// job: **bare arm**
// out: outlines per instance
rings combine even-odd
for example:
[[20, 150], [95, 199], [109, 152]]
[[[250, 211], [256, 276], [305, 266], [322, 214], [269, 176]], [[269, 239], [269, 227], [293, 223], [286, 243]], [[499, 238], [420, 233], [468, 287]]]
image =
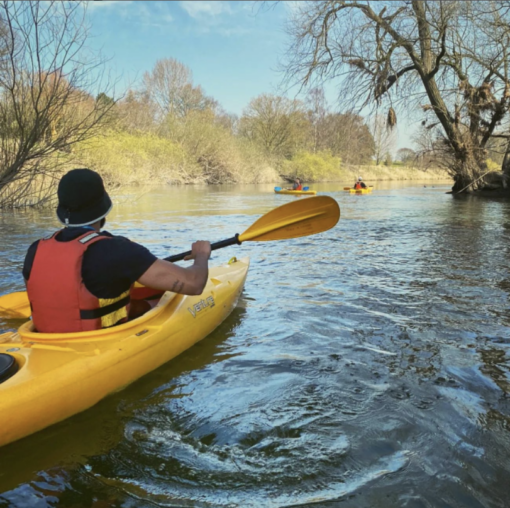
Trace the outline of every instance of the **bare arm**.
[[208, 276], [208, 262], [211, 250], [209, 242], [198, 241], [192, 245], [192, 255], [187, 259], [194, 259], [194, 264], [190, 267], [184, 268], [164, 260], [156, 260], [146, 272], [142, 275], [138, 281], [145, 286], [155, 289], [167, 290], [182, 294], [191, 295], [201, 295], [206, 284]]

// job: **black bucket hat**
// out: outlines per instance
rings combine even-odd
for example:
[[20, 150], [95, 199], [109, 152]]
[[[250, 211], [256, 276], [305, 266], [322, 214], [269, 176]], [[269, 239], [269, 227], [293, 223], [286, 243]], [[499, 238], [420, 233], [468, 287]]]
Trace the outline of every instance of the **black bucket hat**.
[[113, 205], [111, 200], [104, 188], [103, 180], [99, 174], [92, 170], [83, 168], [84, 169], [73, 169], [63, 176], [59, 183], [57, 194], [59, 203], [57, 209], [57, 215], [60, 221], [66, 226], [82, 226], [92, 224], [106, 217], [111, 210]]

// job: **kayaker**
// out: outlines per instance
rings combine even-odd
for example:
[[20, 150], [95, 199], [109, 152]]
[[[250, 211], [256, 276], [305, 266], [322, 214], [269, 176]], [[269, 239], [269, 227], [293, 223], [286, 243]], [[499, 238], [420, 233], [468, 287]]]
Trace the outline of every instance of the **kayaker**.
[[366, 184], [362, 181], [362, 177], [360, 175], [355, 183], [354, 188], [355, 189], [360, 189], [367, 188]]
[[296, 178], [293, 185], [292, 189], [288, 189], [291, 190], [296, 190], [301, 191], [302, 189], [302, 184], [300, 179], [298, 178]]
[[28, 250], [24, 263], [23, 272], [32, 309], [32, 317], [36, 330], [40, 332], [57, 333], [77, 332], [105, 328], [119, 324], [142, 313], [150, 308], [147, 302], [141, 301], [143, 309], [136, 308], [130, 297], [130, 291], [136, 280], [148, 288], [191, 295], [201, 294], [208, 278], [208, 262], [211, 250], [209, 241], [197, 241], [191, 245], [193, 265], [185, 268], [157, 258], [146, 248], [124, 237], [116, 236], [101, 230], [113, 205], [99, 174], [89, 169], [74, 169], [65, 174], [59, 182], [57, 216], [64, 228], [43, 239], [34, 242]]

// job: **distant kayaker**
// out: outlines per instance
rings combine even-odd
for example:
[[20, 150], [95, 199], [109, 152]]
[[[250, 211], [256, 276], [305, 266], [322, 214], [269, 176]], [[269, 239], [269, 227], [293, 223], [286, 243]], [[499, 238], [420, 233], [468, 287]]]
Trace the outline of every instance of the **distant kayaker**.
[[354, 185], [354, 189], [360, 189], [367, 188], [366, 184], [362, 181], [362, 177], [360, 175]]
[[[77, 332], [105, 328], [122, 323], [142, 312], [131, 305], [130, 291], [136, 280], [148, 288], [191, 295], [200, 295], [206, 285], [208, 274], [208, 262], [211, 250], [210, 243], [206, 241], [198, 241], [192, 244], [190, 259], [194, 260], [192, 267], [184, 268], [156, 257], [146, 248], [123, 237], [100, 231], [113, 205], [99, 174], [89, 169], [74, 169], [62, 177], [58, 187], [58, 199], [57, 216], [64, 228], [45, 238], [34, 242], [29, 248], [24, 262], [23, 273], [32, 310], [32, 320], [37, 331], [51, 333]], [[147, 302], [141, 301], [147, 311], [150, 307]]]
[[300, 179], [298, 178], [296, 178], [294, 182], [293, 186], [291, 190], [296, 190], [300, 191], [303, 190], [302, 185], [302, 183]]

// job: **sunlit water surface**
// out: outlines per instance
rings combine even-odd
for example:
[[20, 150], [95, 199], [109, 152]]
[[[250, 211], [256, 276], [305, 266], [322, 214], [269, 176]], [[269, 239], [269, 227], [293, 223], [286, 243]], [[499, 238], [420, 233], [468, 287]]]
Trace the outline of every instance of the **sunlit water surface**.
[[[510, 382], [509, 378], [510, 312], [510, 203], [446, 196], [447, 184], [380, 184], [372, 195], [348, 195], [340, 185], [320, 185], [319, 191], [337, 198], [343, 215], [336, 229], [316, 236], [282, 242], [250, 243], [213, 253], [212, 264], [248, 254], [252, 262], [244, 293], [236, 310], [212, 335], [179, 357], [86, 412], [0, 450], [0, 506], [27, 507], [282, 507], [287, 506], [396, 507], [502, 507], [510, 504]], [[270, 186], [169, 188], [143, 195], [119, 196], [106, 229], [140, 242], [162, 256], [187, 250], [194, 239], [220, 240], [242, 232], [261, 214], [296, 197], [273, 195]], [[21, 264], [28, 244], [56, 228], [53, 211], [1, 213], [0, 294], [22, 289]], [[0, 331], [16, 328], [20, 322], [0, 320]]]

